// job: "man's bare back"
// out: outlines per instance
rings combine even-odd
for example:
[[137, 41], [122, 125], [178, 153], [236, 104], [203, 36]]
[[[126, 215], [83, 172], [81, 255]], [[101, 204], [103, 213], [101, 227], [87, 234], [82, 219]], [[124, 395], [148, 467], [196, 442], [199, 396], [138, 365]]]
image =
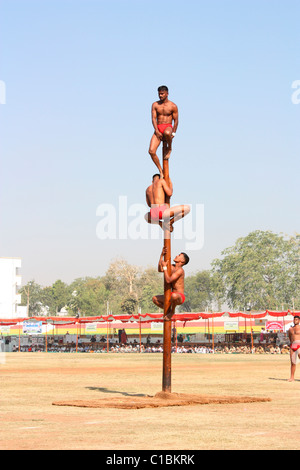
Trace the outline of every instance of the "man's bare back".
[[154, 205], [158, 205], [165, 204], [165, 200], [166, 194], [170, 196], [172, 195], [172, 183], [170, 183], [170, 187], [164, 179], [154, 178], [152, 184], [147, 188], [146, 193], [146, 200], [149, 207], [153, 206]]
[[184, 294], [184, 281], [185, 273], [182, 267], [175, 266], [177, 265], [172, 265], [171, 268], [171, 278], [172, 278], [174, 274], [175, 281], [171, 282], [172, 292]]
[[[145, 216], [145, 220], [149, 223], [155, 223], [160, 225], [165, 230], [171, 233], [173, 230], [173, 223], [186, 216], [190, 211], [190, 206], [186, 205], [178, 205], [171, 207], [169, 203], [166, 203], [166, 196], [171, 197], [173, 193], [173, 185], [171, 179], [168, 184], [165, 179], [161, 179], [159, 174], [155, 174], [153, 177], [152, 183], [146, 190], [146, 201], [151, 210]], [[169, 233], [164, 236], [169, 237]]]

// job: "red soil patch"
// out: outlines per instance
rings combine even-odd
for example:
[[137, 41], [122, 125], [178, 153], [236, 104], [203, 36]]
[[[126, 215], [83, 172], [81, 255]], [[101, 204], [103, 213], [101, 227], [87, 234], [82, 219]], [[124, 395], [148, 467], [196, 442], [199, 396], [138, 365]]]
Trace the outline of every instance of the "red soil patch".
[[153, 408], [176, 406], [200, 405], [211, 404], [229, 404], [244, 403], [267, 402], [272, 400], [269, 398], [245, 397], [222, 396], [212, 396], [188, 394], [172, 393], [158, 392], [155, 396], [118, 398], [108, 398], [96, 400], [77, 400], [53, 402], [52, 404], [56, 406], [69, 406], [91, 408], [109, 408], [130, 409]]

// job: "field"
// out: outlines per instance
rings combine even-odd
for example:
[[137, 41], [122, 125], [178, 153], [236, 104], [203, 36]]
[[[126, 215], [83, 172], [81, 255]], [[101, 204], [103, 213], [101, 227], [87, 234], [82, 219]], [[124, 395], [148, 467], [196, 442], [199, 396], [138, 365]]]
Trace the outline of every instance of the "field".
[[130, 400], [140, 396], [154, 395], [162, 390], [162, 354], [85, 354], [7, 353], [0, 367], [1, 380], [0, 413], [1, 424], [0, 439], [0, 450], [73, 450], [77, 449], [116, 450], [243, 450], [299, 450], [300, 438], [294, 431], [299, 425], [300, 370], [296, 372], [296, 381], [289, 384], [289, 357], [285, 355], [225, 355], [183, 354], [172, 355], [172, 392], [189, 394], [244, 396], [271, 398], [269, 402], [197, 405], [137, 409], [89, 408], [53, 405], [54, 402], [72, 400], [97, 400], [105, 398], [121, 397]]

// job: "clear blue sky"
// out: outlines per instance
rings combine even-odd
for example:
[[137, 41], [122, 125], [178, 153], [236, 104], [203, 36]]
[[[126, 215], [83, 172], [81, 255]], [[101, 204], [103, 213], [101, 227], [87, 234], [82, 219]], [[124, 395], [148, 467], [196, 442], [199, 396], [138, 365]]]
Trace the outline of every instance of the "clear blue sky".
[[[0, 79], [6, 85], [6, 103], [0, 105], [1, 173], [0, 198], [1, 243], [0, 256], [20, 256], [23, 261], [22, 274], [24, 283], [32, 279], [43, 285], [49, 285], [59, 278], [68, 283], [77, 277], [104, 275], [113, 258], [120, 256], [139, 266], [156, 266], [162, 245], [161, 240], [98, 240], [96, 208], [105, 203], [118, 207], [119, 196], [126, 196], [129, 204], [145, 204], [145, 190], [156, 170], [147, 151], [153, 130], [150, 117], [151, 104], [157, 99], [157, 87], [165, 83], [169, 88], [169, 97], [179, 108], [179, 125], [170, 162], [170, 173], [174, 186], [173, 203], [189, 203], [193, 209], [198, 204], [204, 204], [204, 244], [201, 249], [190, 252], [191, 260], [187, 268], [188, 274], [209, 268], [212, 260], [220, 256], [223, 249], [234, 244], [236, 239], [258, 229], [293, 235], [300, 231], [299, 194], [300, 105], [292, 102], [292, 83], [300, 78], [300, 55], [299, 0], [197, 0], [193, 1], [119, 0], [2, 0], [0, 4]], [[185, 249], [185, 240], [173, 240], [172, 256]]]

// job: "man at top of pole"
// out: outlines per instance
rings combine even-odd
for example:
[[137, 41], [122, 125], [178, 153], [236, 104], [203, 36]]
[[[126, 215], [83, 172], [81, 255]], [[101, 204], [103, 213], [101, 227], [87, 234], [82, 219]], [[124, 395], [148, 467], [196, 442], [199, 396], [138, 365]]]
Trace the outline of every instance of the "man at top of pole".
[[159, 170], [160, 178], [163, 178], [163, 170], [161, 166], [160, 161], [156, 153], [159, 146], [162, 141], [167, 143], [166, 151], [163, 157], [165, 159], [169, 159], [172, 151], [172, 140], [175, 136], [178, 125], [178, 109], [176, 105], [168, 99], [168, 88], [165, 86], [160, 86], [158, 89], [159, 100], [152, 104], [152, 122], [154, 129], [154, 133], [151, 139], [149, 149], [149, 153], [153, 161]]

